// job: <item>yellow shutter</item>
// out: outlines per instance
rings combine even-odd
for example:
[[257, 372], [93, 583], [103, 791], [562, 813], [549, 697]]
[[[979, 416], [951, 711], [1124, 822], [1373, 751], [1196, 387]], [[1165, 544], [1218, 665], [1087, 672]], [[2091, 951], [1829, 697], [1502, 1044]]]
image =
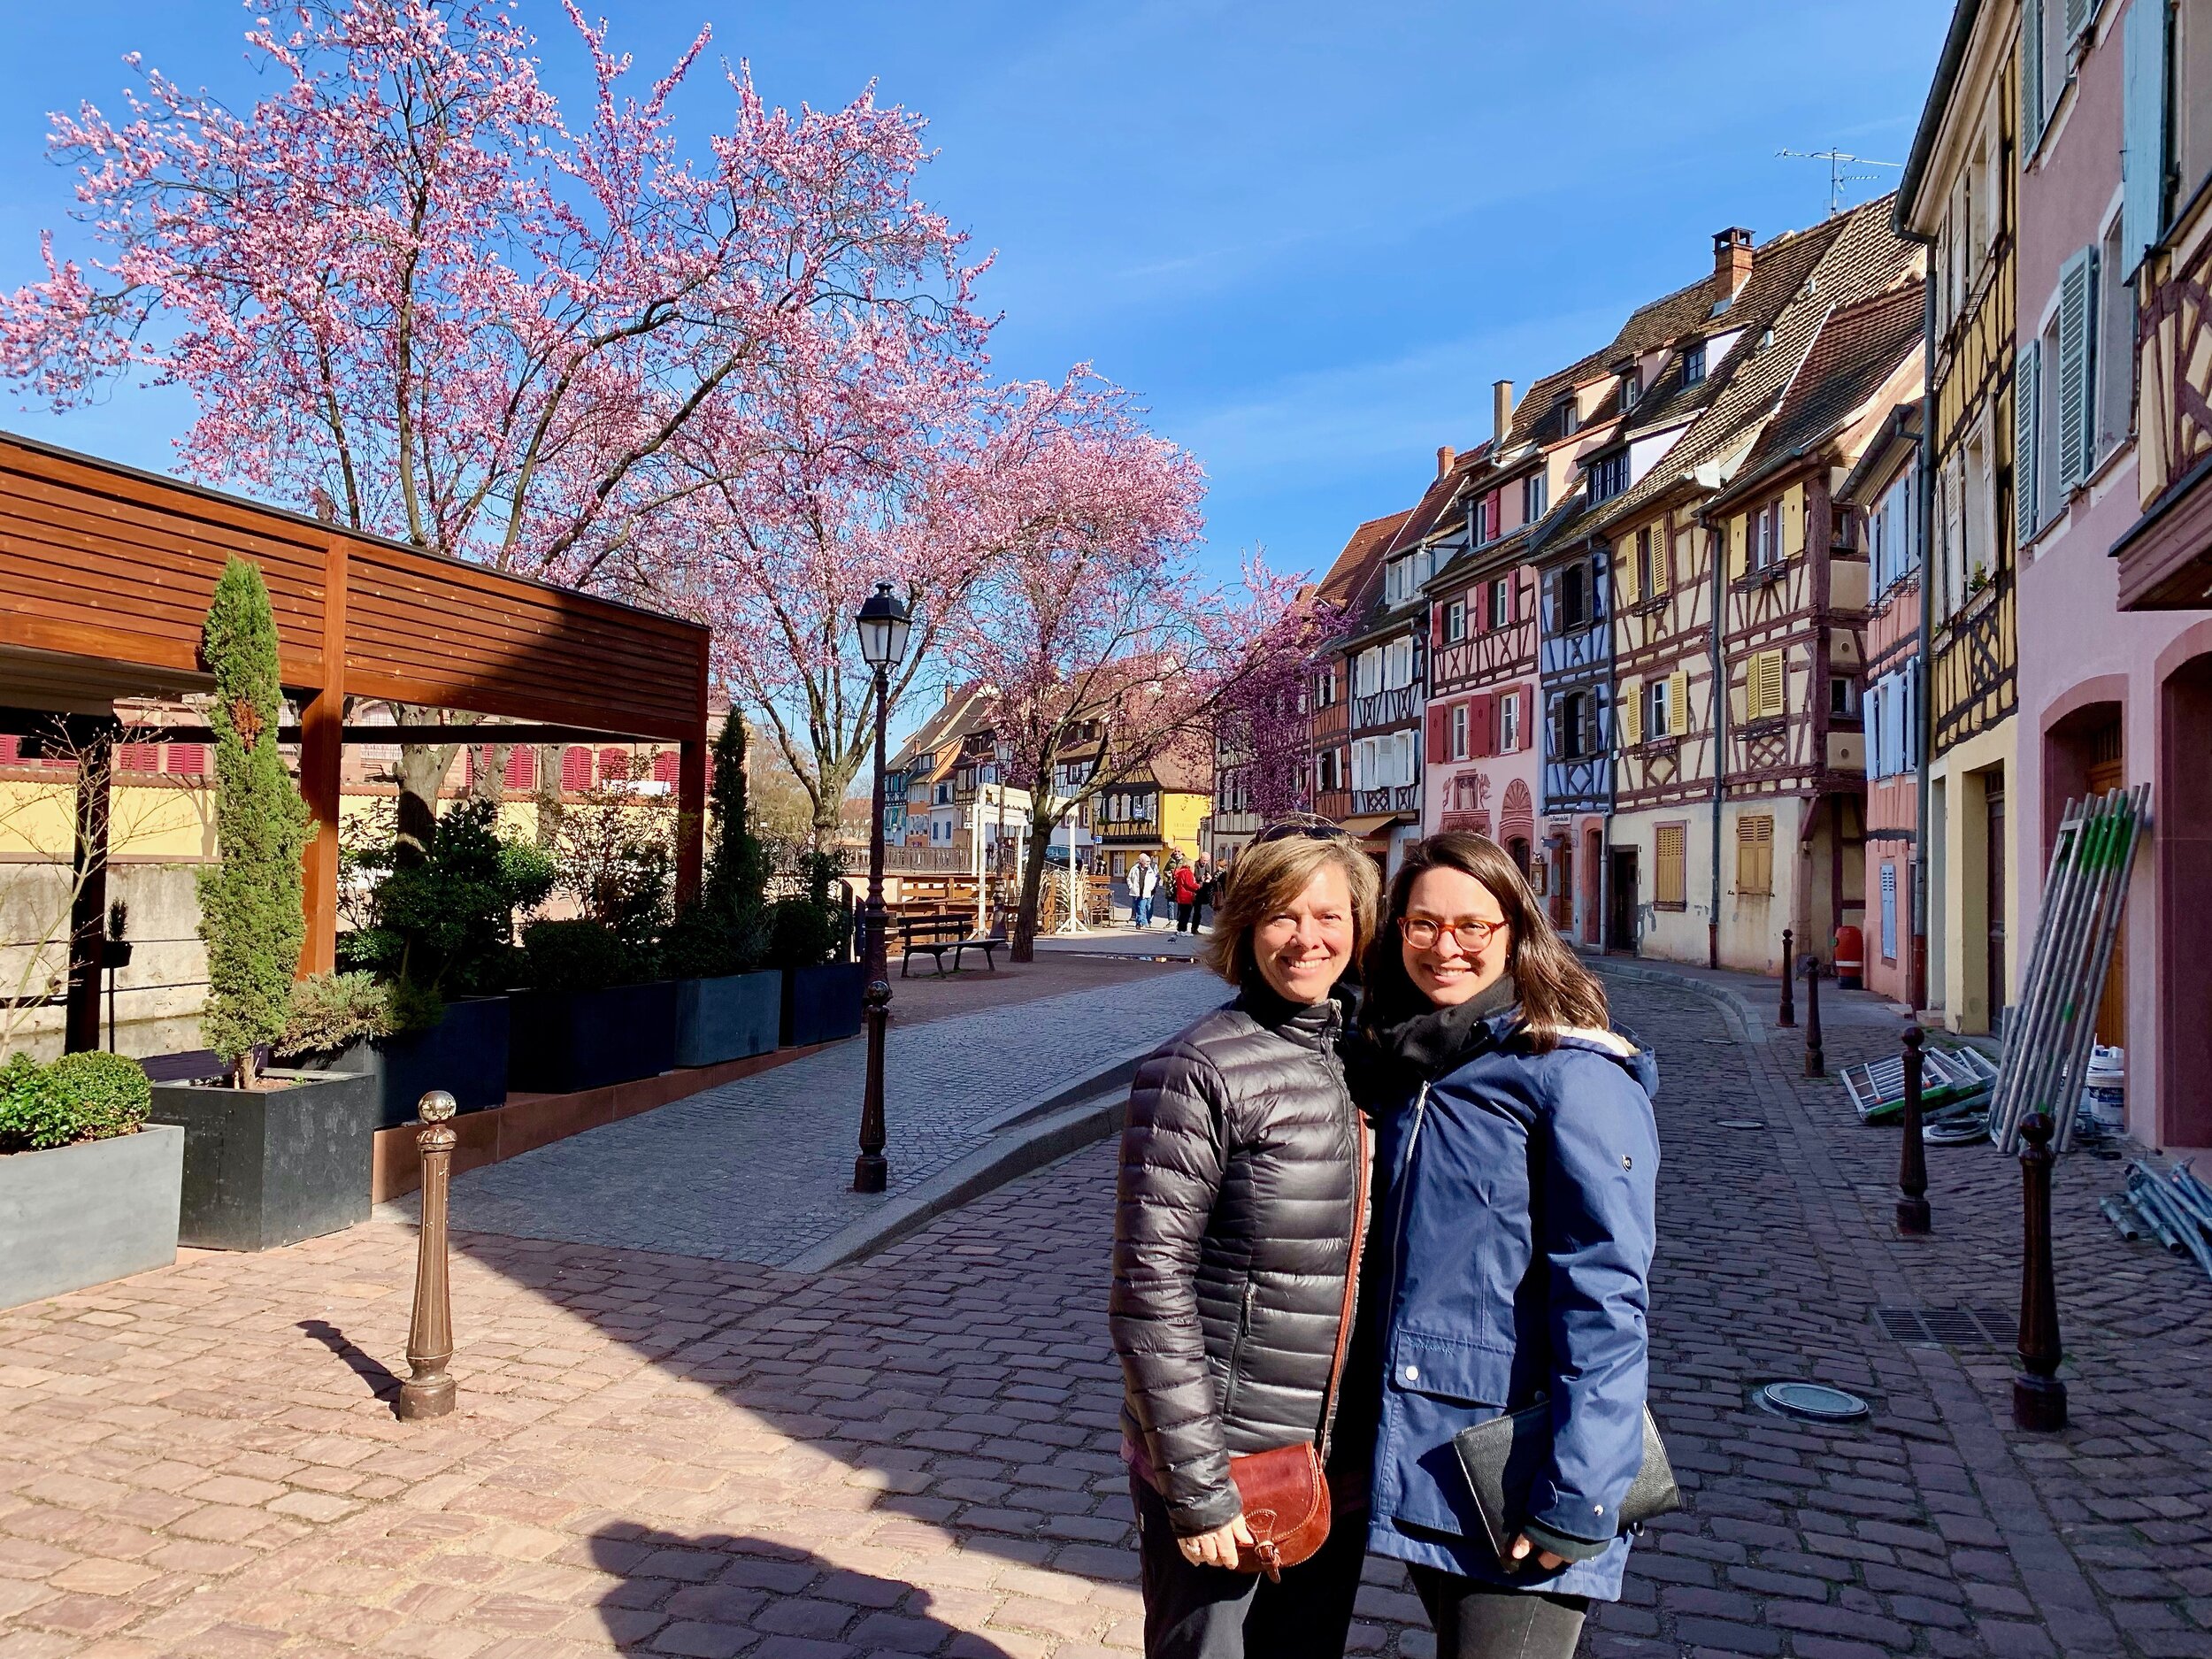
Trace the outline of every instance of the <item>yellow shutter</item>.
[[1669, 523], [1664, 521], [1654, 530], [1651, 569], [1651, 588], [1654, 596], [1671, 591], [1671, 566], [1672, 560], [1673, 536]]
[[1642, 691], [1640, 682], [1630, 681], [1624, 684], [1621, 693], [1621, 723], [1624, 747], [1633, 748], [1643, 742], [1642, 720]]
[[1686, 829], [1682, 825], [1661, 825], [1655, 830], [1656, 872], [1654, 900], [1661, 905], [1681, 906], [1686, 902]]
[[1686, 670], [1677, 669], [1668, 678], [1668, 700], [1669, 734], [1678, 736], [1686, 735], [1688, 730], [1687, 704], [1687, 688], [1688, 676]]
[[1624, 534], [1615, 546], [1613, 556], [1615, 587], [1617, 603], [1624, 608], [1638, 602], [1637, 565], [1634, 534]]
[[1805, 540], [1805, 491], [1802, 484], [1791, 486], [1782, 499], [1781, 553], [1784, 557], [1793, 557], [1803, 551]]
[[1770, 715], [1783, 715], [1787, 710], [1786, 689], [1786, 664], [1784, 650], [1776, 648], [1765, 653], [1765, 661], [1763, 666], [1763, 695], [1766, 712]]
[[1732, 580], [1742, 577], [1747, 571], [1747, 518], [1742, 514], [1731, 518], [1727, 522], [1729, 573]]
[[1738, 874], [1737, 886], [1740, 893], [1758, 894], [1771, 893], [1771, 870], [1773, 817], [1762, 815], [1740, 818], [1737, 824]]

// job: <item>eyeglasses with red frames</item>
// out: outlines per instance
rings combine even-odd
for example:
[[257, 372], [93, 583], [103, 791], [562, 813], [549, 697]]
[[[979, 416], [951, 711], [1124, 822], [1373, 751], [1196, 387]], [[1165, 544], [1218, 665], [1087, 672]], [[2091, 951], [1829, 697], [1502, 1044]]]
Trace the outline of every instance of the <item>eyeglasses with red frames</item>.
[[1401, 918], [1398, 924], [1402, 935], [1416, 949], [1426, 949], [1434, 947], [1443, 934], [1448, 932], [1461, 950], [1471, 956], [1483, 950], [1495, 935], [1505, 931], [1508, 925], [1503, 920], [1494, 923], [1479, 920], [1445, 924], [1430, 918]]

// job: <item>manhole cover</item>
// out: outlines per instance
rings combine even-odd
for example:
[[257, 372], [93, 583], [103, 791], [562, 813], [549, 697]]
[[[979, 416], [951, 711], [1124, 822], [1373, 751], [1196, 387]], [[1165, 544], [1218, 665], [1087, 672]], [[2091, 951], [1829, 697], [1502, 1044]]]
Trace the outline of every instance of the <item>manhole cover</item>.
[[1719, 1129], [1739, 1132], [1763, 1131], [1766, 1126], [1763, 1121], [1746, 1119], [1717, 1120], [1714, 1125]]
[[1764, 1385], [1754, 1393], [1756, 1402], [1772, 1413], [1803, 1420], [1835, 1424], [1856, 1421], [1870, 1415], [1870, 1409], [1863, 1400], [1843, 1390], [1810, 1382], [1786, 1381]]
[[1950, 1347], [2013, 1347], [2017, 1340], [2016, 1316], [1993, 1307], [1877, 1307], [1874, 1317], [1886, 1335], [1900, 1342]]

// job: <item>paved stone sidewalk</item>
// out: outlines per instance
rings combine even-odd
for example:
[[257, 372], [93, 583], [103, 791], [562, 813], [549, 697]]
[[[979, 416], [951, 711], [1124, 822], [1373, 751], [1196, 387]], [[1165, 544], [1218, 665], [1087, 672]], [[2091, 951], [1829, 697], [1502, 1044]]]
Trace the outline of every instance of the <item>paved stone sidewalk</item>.
[[[883, 1203], [849, 1192], [866, 1064], [864, 1043], [848, 1043], [460, 1177], [455, 1181], [454, 1212], [481, 1231], [771, 1265], [785, 1263]], [[1226, 997], [1223, 982], [1204, 971], [1187, 970], [931, 1021], [887, 1034], [886, 1068], [892, 1197], [911, 1189], [984, 1143], [995, 1117], [1041, 1100], [1172, 1033]]]
[[[0, 1659], [153, 1659], [159, 1655], [422, 1655], [426, 1659], [557, 1659], [613, 1653], [822, 1659], [872, 1652], [1094, 1659], [1137, 1647], [1125, 1480], [1114, 1451], [1118, 1380], [1102, 1332], [1111, 1148], [1101, 1146], [994, 1194], [870, 1261], [812, 1280], [757, 1265], [466, 1232], [455, 1263], [464, 1413], [440, 1424], [399, 1425], [380, 1402], [403, 1347], [412, 1236], [388, 1222], [258, 1257], [218, 1256], [0, 1316]], [[2093, 1213], [2117, 1166], [2076, 1158], [2062, 1167], [2057, 1206], [2077, 1426], [2051, 1439], [2009, 1430], [2003, 1353], [1895, 1341], [1871, 1321], [1876, 1307], [2005, 1306], [2014, 1275], [2015, 1171], [1986, 1148], [1934, 1153], [1937, 1240], [1907, 1246], [1887, 1233], [1893, 1135], [1857, 1126], [1835, 1086], [1799, 1080], [1793, 1033], [1754, 1043], [1701, 991], [1621, 981], [1620, 1015], [1661, 1047], [1664, 1253], [1655, 1289], [1655, 1397], [1690, 1497], [1635, 1553], [1626, 1601], [1595, 1617], [1585, 1650], [1600, 1655], [2180, 1655], [2212, 1653], [2212, 1388], [2205, 1340], [2212, 1294], [2162, 1251], [2121, 1244]], [[1870, 1425], [1817, 1431], [1760, 1415], [1745, 1400], [1754, 1382], [1808, 1373], [1860, 1389], [1877, 1407]], [[1425, 1659], [1432, 1646], [1396, 1573], [1377, 1563], [1363, 1594], [1355, 1651]], [[1772, 1133], [1716, 1130], [1740, 1117]]]

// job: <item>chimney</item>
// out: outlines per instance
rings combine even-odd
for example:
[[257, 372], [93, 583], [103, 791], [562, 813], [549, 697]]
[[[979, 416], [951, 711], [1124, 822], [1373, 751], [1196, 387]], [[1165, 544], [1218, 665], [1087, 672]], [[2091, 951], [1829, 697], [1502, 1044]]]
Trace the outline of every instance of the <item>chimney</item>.
[[1715, 275], [1723, 286], [1726, 298], [1732, 299], [1751, 274], [1753, 257], [1751, 231], [1740, 227], [1726, 228], [1714, 235]]
[[1438, 476], [1440, 480], [1449, 472], [1456, 458], [1455, 449], [1449, 445], [1440, 445], [1437, 451]]
[[1494, 381], [1494, 446], [1502, 450], [1510, 430], [1514, 403], [1514, 385], [1509, 379]]

